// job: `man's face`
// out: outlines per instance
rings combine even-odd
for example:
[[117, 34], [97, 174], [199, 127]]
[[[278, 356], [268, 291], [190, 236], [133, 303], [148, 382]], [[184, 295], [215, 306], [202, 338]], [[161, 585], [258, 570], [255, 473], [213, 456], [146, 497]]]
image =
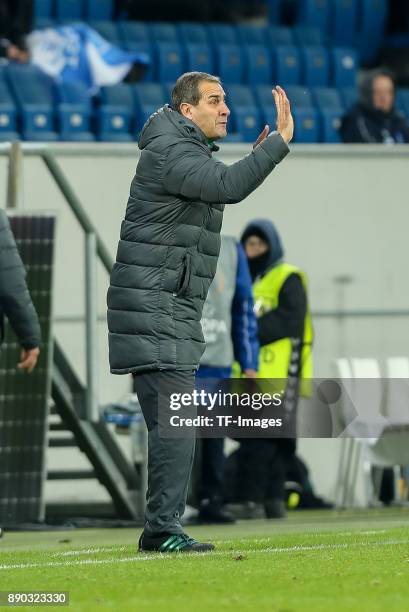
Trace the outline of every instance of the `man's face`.
[[390, 112], [394, 104], [394, 86], [392, 80], [387, 76], [378, 76], [373, 83], [373, 105], [375, 109], [381, 110], [385, 112]]
[[268, 251], [269, 247], [267, 243], [258, 236], [249, 236], [246, 240], [244, 246], [246, 254], [249, 259], [262, 255]]
[[184, 105], [181, 109], [183, 114], [196, 124], [210, 141], [222, 138], [227, 135], [227, 123], [230, 111], [225, 102], [225, 93], [219, 83], [204, 81], [199, 83], [200, 100], [196, 106], [189, 104]]

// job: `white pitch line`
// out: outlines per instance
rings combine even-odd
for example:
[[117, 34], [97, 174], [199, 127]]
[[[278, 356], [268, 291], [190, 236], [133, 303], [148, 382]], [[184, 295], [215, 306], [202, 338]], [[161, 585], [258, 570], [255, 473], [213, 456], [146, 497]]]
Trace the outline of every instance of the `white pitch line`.
[[[189, 557], [201, 558], [201, 553], [183, 553], [165, 554], [147, 553], [136, 556], [120, 558], [98, 559], [84, 559], [69, 561], [60, 561], [41, 563], [13, 564], [14, 565], [0, 565], [0, 570], [19, 569], [26, 569], [50, 567], [65, 567], [79, 565], [88, 565], [113, 564], [140, 561], [164, 560], [181, 559]], [[246, 556], [254, 554], [268, 554], [316, 551], [342, 549], [358, 547], [383, 546], [390, 545], [409, 544], [409, 539], [404, 540], [389, 540], [378, 542], [360, 542], [354, 543], [326, 544], [306, 546], [299, 546], [280, 548], [269, 547], [261, 549], [240, 550], [214, 551], [204, 555], [207, 559], [216, 556], [222, 556], [241, 555]]]
[[117, 547], [114, 545], [110, 547], [103, 547], [82, 549], [65, 551], [57, 552], [50, 555], [53, 557], [66, 556], [85, 555], [103, 552], [120, 552], [126, 550], [126, 546]]

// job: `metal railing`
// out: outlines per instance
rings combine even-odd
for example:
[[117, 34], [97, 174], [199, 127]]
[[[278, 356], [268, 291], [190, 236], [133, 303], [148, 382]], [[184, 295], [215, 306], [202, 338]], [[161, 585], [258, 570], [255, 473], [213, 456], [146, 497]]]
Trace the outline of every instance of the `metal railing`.
[[41, 158], [70, 208], [83, 231], [85, 239], [85, 256], [84, 260], [85, 274], [85, 292], [86, 356], [86, 419], [95, 422], [99, 420], [98, 385], [97, 381], [98, 359], [97, 326], [98, 320], [96, 279], [97, 275], [97, 260], [100, 260], [105, 270], [110, 273], [113, 263], [110, 254], [86, 212], [79, 198], [75, 193], [50, 149], [44, 145], [22, 145], [19, 141], [0, 146], [0, 155], [8, 154], [9, 162], [6, 204], [8, 208], [16, 209], [21, 207], [23, 199], [22, 163], [24, 154], [37, 156]]

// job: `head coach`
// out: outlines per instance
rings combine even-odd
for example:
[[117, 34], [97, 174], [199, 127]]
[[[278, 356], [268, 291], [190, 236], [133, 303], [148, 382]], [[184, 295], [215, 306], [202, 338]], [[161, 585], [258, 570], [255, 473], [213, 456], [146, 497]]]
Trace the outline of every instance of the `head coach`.
[[184, 509], [194, 450], [194, 432], [184, 438], [173, 439], [159, 434], [158, 411], [160, 391], [170, 387], [175, 391], [192, 393], [194, 386], [194, 377], [205, 346], [201, 326], [202, 307], [217, 266], [224, 205], [239, 203], [256, 189], [287, 154], [294, 127], [289, 101], [280, 86], [272, 91], [277, 111], [277, 131], [268, 136], [269, 126], [264, 128], [250, 154], [229, 166], [213, 158], [211, 154], [219, 149], [213, 142], [226, 136], [230, 112], [226, 104], [224, 91], [219, 77], [199, 72], [182, 74], [172, 90], [172, 107], [167, 105], [155, 112], [146, 122], [139, 139], [141, 154], [131, 186], [125, 217], [122, 223], [116, 261], [112, 269], [107, 299], [110, 367], [113, 374], [133, 374], [135, 386], [148, 429], [148, 487], [145, 526], [139, 541], [139, 550], [167, 552], [212, 551], [213, 545], [198, 542], [185, 534], [179, 521]]

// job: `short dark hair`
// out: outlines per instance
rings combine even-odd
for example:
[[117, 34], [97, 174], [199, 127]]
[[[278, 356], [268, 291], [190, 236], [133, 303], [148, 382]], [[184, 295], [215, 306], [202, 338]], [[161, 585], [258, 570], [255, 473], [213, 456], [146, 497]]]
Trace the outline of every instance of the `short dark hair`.
[[220, 78], [216, 76], [203, 72], [193, 71], [195, 72], [188, 72], [181, 75], [177, 80], [172, 92], [171, 99], [172, 97], [172, 109], [180, 112], [180, 105], [183, 103], [188, 103], [195, 106], [199, 103], [200, 99], [199, 84], [203, 81], [207, 81], [221, 84]]

